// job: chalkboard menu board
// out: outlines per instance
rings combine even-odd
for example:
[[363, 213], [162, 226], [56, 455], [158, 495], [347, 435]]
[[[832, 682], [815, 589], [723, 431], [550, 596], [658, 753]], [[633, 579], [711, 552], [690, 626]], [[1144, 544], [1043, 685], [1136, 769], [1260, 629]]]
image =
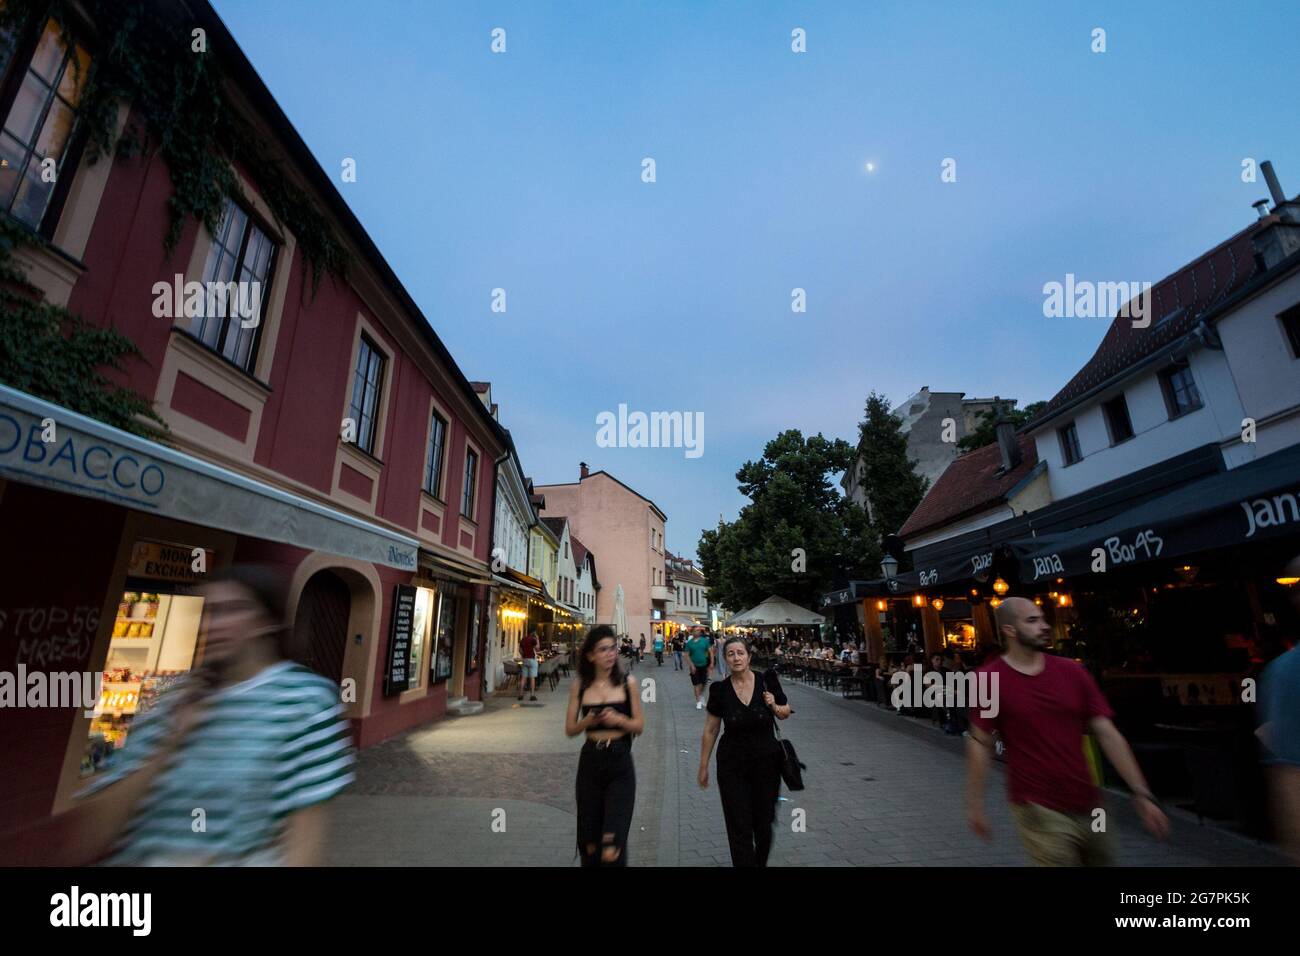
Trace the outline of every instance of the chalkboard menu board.
[[391, 624], [388, 665], [384, 685], [385, 696], [394, 696], [408, 689], [412, 676], [409, 672], [410, 649], [417, 588], [398, 584], [395, 588], [395, 598]]

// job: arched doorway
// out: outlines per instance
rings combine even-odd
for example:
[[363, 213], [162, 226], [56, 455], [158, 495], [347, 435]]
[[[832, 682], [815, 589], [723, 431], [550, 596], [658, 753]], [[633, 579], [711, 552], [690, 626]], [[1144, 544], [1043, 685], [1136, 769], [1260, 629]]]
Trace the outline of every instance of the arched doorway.
[[341, 683], [342, 679], [351, 607], [351, 588], [338, 576], [327, 569], [313, 575], [304, 587], [299, 602], [294, 625], [295, 646], [303, 656], [302, 663], [316, 672], [336, 683]]

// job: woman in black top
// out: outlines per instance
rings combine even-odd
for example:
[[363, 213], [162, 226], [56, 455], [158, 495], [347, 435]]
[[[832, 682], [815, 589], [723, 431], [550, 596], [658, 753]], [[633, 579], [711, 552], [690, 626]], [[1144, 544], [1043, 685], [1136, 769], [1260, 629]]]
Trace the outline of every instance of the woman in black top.
[[708, 785], [708, 762], [721, 725], [726, 725], [717, 754], [718, 783], [734, 867], [765, 866], [771, 848], [784, 752], [774, 735], [774, 718], [784, 720], [792, 713], [775, 672], [768, 672], [762, 679], [750, 669], [751, 654], [745, 639], [733, 637], [726, 640], [722, 651], [731, 676], [710, 685], [698, 780], [704, 790]]
[[566, 711], [566, 734], [571, 737], [586, 732], [587, 740], [581, 751], [575, 788], [577, 807], [577, 843], [583, 866], [626, 866], [626, 847], [635, 799], [635, 772], [630, 752], [632, 737], [643, 731], [644, 721], [635, 677], [624, 676], [618, 664], [619, 651], [615, 631], [608, 625], [591, 628], [578, 655], [579, 680], [573, 683]]

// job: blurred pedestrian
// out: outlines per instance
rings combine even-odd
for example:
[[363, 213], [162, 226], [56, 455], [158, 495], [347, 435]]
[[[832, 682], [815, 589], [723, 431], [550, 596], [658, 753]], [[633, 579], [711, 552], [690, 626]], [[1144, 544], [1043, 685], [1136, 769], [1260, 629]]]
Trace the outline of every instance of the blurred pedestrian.
[[[1296, 864], [1300, 864], [1300, 643], [1273, 660], [1262, 674], [1259, 691], [1260, 737], [1266, 751], [1264, 760], [1268, 779], [1274, 831], [1280, 846]], [[1293, 583], [1288, 586], [1288, 600], [1300, 620], [1300, 585]], [[1296, 556], [1283, 570], [1285, 581], [1300, 577], [1300, 556]]]
[[202, 663], [161, 696], [155, 706], [138, 717], [115, 765], [91, 783], [76, 806], [79, 848], [93, 861], [111, 849], [110, 865], [312, 865], [318, 862], [326, 823], [323, 805], [352, 782], [355, 759], [337, 685], [291, 660], [295, 650], [285, 618], [286, 582], [269, 568], [238, 566], [215, 573], [203, 587]]
[[1168, 821], [1147, 783], [1128, 743], [1112, 723], [1113, 712], [1090, 674], [1076, 662], [1042, 652], [1050, 645], [1051, 629], [1040, 607], [1028, 599], [1017, 597], [1005, 599], [996, 611], [997, 628], [1008, 647], [1004, 656], [979, 669], [990, 674], [988, 685], [997, 700], [981, 701], [970, 709], [971, 735], [968, 741], [967, 823], [985, 841], [991, 833], [983, 808], [985, 781], [991, 761], [993, 731], [999, 731], [1006, 744], [1009, 795], [1019, 835], [1033, 864], [1046, 866], [1108, 865], [1112, 855], [1106, 830], [1093, 828], [1102, 799], [1085, 760], [1082, 737], [1090, 732], [1134, 795], [1134, 806], [1144, 826], [1160, 840], [1168, 834]]

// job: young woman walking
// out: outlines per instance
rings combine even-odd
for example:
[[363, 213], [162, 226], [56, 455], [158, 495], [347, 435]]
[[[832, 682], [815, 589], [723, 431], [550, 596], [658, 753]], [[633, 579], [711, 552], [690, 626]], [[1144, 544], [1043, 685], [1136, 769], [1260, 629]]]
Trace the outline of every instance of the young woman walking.
[[725, 726], [717, 757], [718, 784], [734, 867], [765, 867], [771, 847], [784, 752], [774, 735], [774, 719], [785, 720], [793, 713], [774, 671], [761, 677], [750, 669], [751, 652], [744, 638], [730, 637], [723, 644], [723, 655], [731, 676], [710, 685], [698, 778], [701, 788], [708, 789], [708, 761], [720, 728]]
[[644, 720], [635, 677], [624, 675], [618, 664], [619, 652], [615, 631], [607, 624], [590, 629], [579, 654], [579, 678], [572, 687], [566, 711], [565, 733], [571, 737], [585, 732], [588, 738], [581, 751], [575, 789], [577, 808], [577, 845], [583, 866], [627, 866], [626, 848], [635, 799], [635, 773], [630, 751], [633, 736], [643, 731]]

